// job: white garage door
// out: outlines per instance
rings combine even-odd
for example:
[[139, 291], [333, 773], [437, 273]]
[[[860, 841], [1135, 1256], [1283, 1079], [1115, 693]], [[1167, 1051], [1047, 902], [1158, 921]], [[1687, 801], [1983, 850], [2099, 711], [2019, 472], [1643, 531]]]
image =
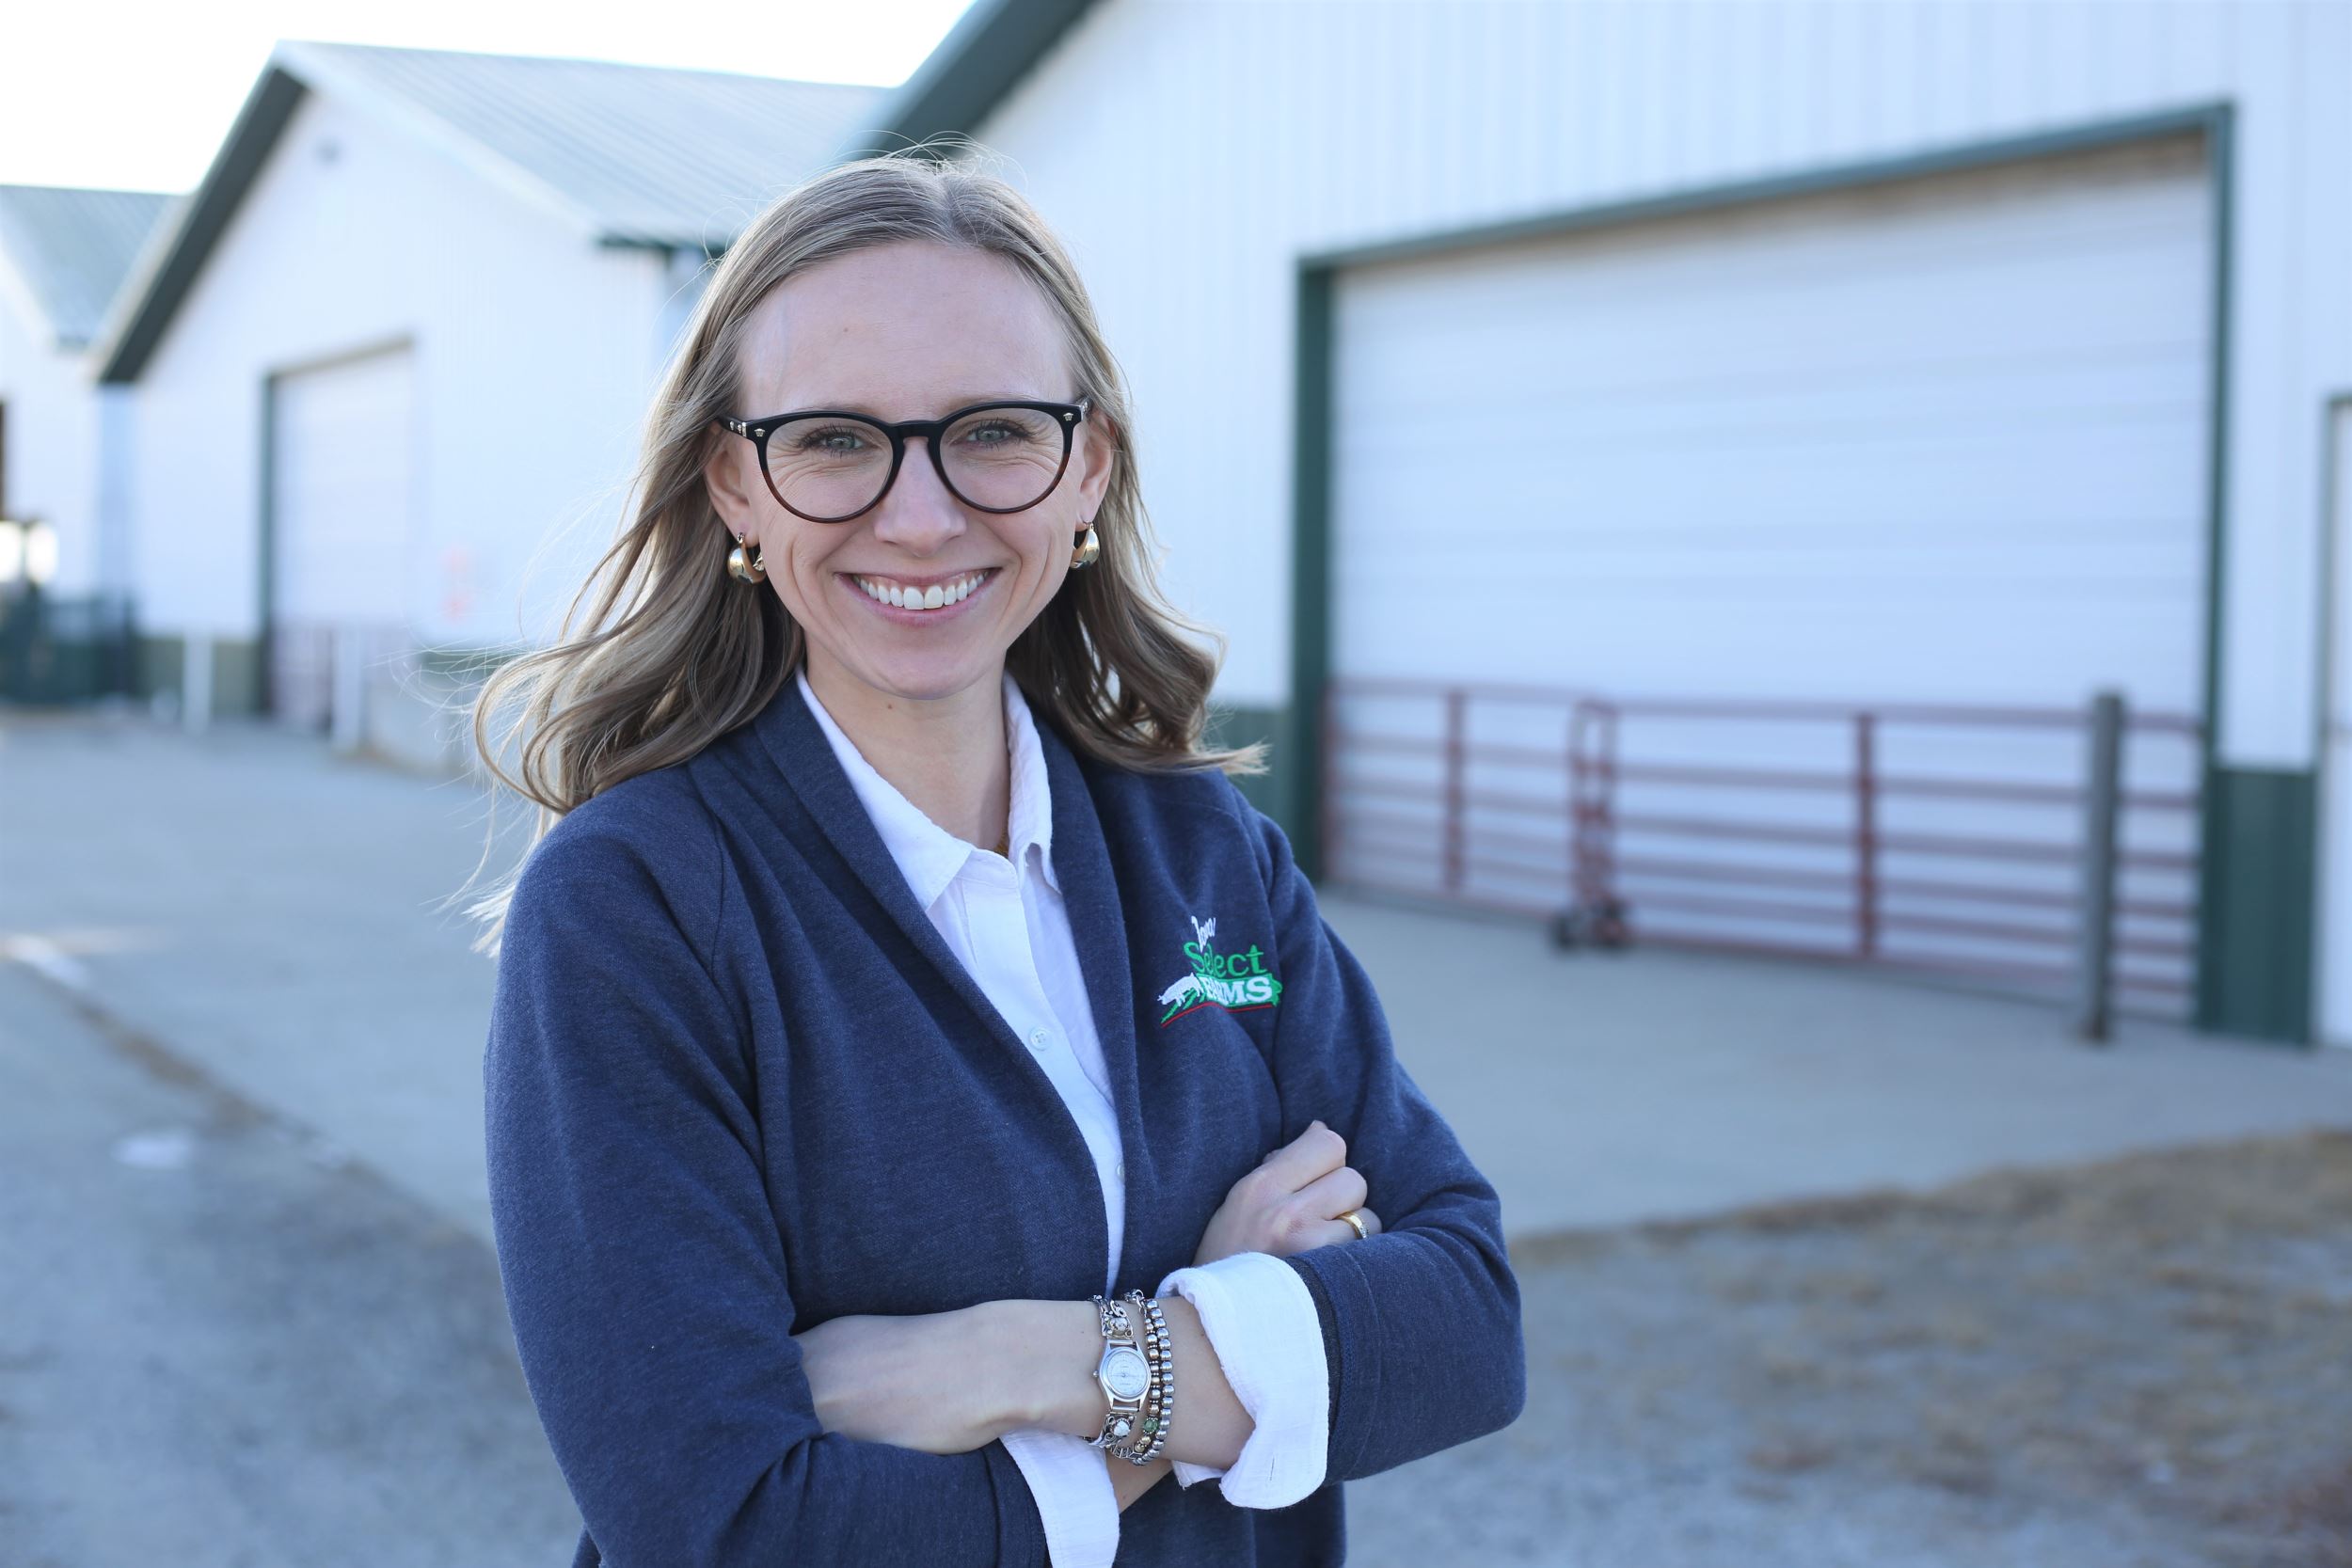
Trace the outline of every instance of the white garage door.
[[[277, 385], [273, 438], [271, 690], [275, 711], [296, 724], [324, 728], [334, 713], [338, 657], [375, 664], [405, 652], [411, 577], [418, 569], [419, 532], [415, 499], [415, 385], [413, 353], [404, 348], [280, 376]], [[341, 689], [356, 690], [358, 671], [345, 668]]]
[[[2194, 714], [2201, 705], [2212, 208], [2200, 145], [2185, 138], [1358, 268], [1336, 283], [1332, 543], [1334, 675], [1369, 727], [1441, 734], [1441, 717], [1370, 716], [1364, 691], [1378, 678], [1534, 685], [1649, 699], [2077, 707], [2096, 689], [2121, 689], [2136, 708]], [[1851, 767], [1851, 725], [1741, 724], [1727, 717], [1652, 733], [1680, 764], [1794, 773]], [[1887, 730], [1871, 765], [1894, 771], [2078, 774], [2079, 735], [1899, 736]], [[1733, 801], [1715, 792], [1662, 804], [1665, 814], [1776, 815], [1797, 828], [1851, 828], [1854, 805], [1833, 788], [1756, 789]], [[1559, 713], [1485, 701], [1460, 729], [1471, 743], [1565, 747]], [[1902, 830], [2019, 836], [2023, 823], [1949, 798], [1911, 802]], [[2137, 784], [2178, 789], [2194, 778], [2194, 737], [2134, 741], [2126, 772]], [[1562, 795], [1556, 765], [1519, 779], [1520, 793]], [[1543, 833], [1523, 826], [1518, 854], [1543, 867]], [[1686, 859], [1736, 856], [1727, 842], [1677, 849]], [[1824, 882], [1825, 921], [1851, 915]], [[1409, 813], [1409, 784], [1379, 809]]]

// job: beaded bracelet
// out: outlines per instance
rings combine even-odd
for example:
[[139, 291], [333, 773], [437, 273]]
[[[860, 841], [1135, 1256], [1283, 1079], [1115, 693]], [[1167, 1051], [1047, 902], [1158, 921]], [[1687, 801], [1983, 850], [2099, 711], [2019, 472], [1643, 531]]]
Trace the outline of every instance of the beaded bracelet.
[[1130, 1291], [1122, 1300], [1121, 1310], [1134, 1325], [1134, 1343], [1145, 1359], [1148, 1370], [1147, 1384], [1134, 1420], [1134, 1433], [1124, 1444], [1111, 1447], [1110, 1451], [1133, 1463], [1141, 1464], [1140, 1451], [1156, 1427], [1156, 1397], [1161, 1379], [1159, 1348], [1153, 1338], [1144, 1306], [1146, 1299], [1139, 1291]]
[[1149, 1321], [1150, 1338], [1157, 1353], [1152, 1356], [1153, 1381], [1150, 1395], [1152, 1411], [1143, 1427], [1148, 1438], [1141, 1453], [1133, 1460], [1139, 1465], [1147, 1464], [1158, 1456], [1167, 1444], [1175, 1399], [1175, 1380], [1172, 1360], [1172, 1340], [1156, 1297], [1143, 1300], [1143, 1309]]
[[1174, 1402], [1172, 1339], [1156, 1299], [1147, 1297], [1138, 1290], [1131, 1290], [1120, 1302], [1099, 1295], [1091, 1297], [1106, 1337], [1115, 1321], [1131, 1324], [1133, 1343], [1145, 1358], [1149, 1379], [1134, 1424], [1138, 1433], [1123, 1446], [1113, 1440], [1129, 1434], [1130, 1422], [1115, 1411], [1106, 1415], [1101, 1431], [1089, 1444], [1141, 1465], [1151, 1463], [1165, 1447]]

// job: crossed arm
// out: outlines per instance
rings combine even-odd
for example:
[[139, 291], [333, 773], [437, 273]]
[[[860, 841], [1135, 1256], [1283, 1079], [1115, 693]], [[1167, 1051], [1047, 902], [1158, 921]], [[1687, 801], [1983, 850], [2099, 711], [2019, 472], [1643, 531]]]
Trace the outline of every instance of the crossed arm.
[[[1015, 1299], [921, 1316], [841, 1316], [796, 1336], [820, 1424], [849, 1437], [943, 1454], [971, 1451], [1017, 1428], [1034, 1427], [1090, 1438], [1102, 1428], [1103, 1397], [1093, 1373], [1103, 1342], [1090, 1302]], [[1146, 1466], [1104, 1453], [1122, 1510], [1171, 1471], [1174, 1460], [1230, 1467], [1254, 1428], [1253, 1419], [1233, 1393], [1192, 1302], [1172, 1294], [1160, 1298], [1178, 1374], [1178, 1414], [1162, 1454]]]
[[[852, 1437], [940, 1452], [966, 1451], [1020, 1428], [1093, 1438], [1104, 1411], [1094, 1371], [1102, 1343], [1092, 1303], [1003, 1299], [930, 1315], [838, 1317], [794, 1338], [821, 1424]], [[1181, 1412], [1159, 1456], [1145, 1465], [1103, 1453], [1121, 1511], [1182, 1462], [1221, 1472], [1232, 1470], [1257, 1429], [1251, 1407], [1233, 1387], [1201, 1313], [1189, 1295], [1214, 1272], [1230, 1313], [1247, 1297], [1251, 1314], [1284, 1310], [1270, 1304], [1263, 1276], [1208, 1268], [1238, 1254], [1288, 1255], [1353, 1236], [1337, 1213], [1352, 1211], [1372, 1235], [1384, 1228], [1341, 1135], [1317, 1121], [1235, 1182], [1207, 1224], [1190, 1270], [1165, 1281], [1158, 1299], [1170, 1338]], [[1265, 1319], [1223, 1319], [1219, 1334], [1259, 1331]], [[1287, 1432], [1269, 1439], [1279, 1448], [1300, 1440]], [[1327, 1369], [1319, 1361], [1311, 1376], [1323, 1385]]]

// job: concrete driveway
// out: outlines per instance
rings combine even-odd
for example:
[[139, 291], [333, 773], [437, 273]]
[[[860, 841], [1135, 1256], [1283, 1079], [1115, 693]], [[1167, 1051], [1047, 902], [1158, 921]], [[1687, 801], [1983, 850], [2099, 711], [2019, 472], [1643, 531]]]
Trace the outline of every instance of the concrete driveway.
[[[0, 1293], [0, 1505], [15, 1561], [55, 1565], [167, 1559], [195, 1567], [566, 1560], [578, 1520], [535, 1424], [499, 1299], [483, 1168], [480, 1063], [494, 974], [449, 897], [485, 854], [485, 807], [477, 787], [333, 758], [321, 741], [247, 722], [190, 738], [135, 717], [0, 715], [0, 1249], [35, 1288]], [[1697, 1324], [1736, 1370], [1756, 1300], [1714, 1301], [1707, 1272], [1662, 1275], [1638, 1232], [1580, 1230], [1867, 1189], [1926, 1186], [1981, 1172], [2352, 1121], [2352, 1051], [2312, 1055], [2133, 1023], [2105, 1051], [2079, 1047], [2047, 1007], [1815, 968], [1666, 954], [1556, 956], [1535, 929], [1330, 895], [1324, 911], [1378, 985], [1404, 1061], [1499, 1187], [1529, 1304], [1531, 1404], [1515, 1426], [1350, 1488], [1351, 1531], [1373, 1561], [1942, 1563], [1994, 1560], [1997, 1551], [1918, 1551], [1920, 1502], [1833, 1476], [1758, 1504], [1756, 1456], [1786, 1455], [1773, 1433], [1715, 1414], [1666, 1424], [1627, 1360], [1649, 1337], [1657, 1376], [1687, 1372]], [[2072, 1528], [2122, 1563], [2141, 1535], [2077, 1521]], [[2009, 1526], [1970, 1516], [1937, 1539], [2002, 1543]], [[1692, 1432], [1734, 1456], [1694, 1467]], [[137, 1509], [122, 1507], [122, 1474], [147, 1477]], [[1804, 1274], [1782, 1252], [1740, 1266]], [[515, 812], [492, 864], [521, 842]], [[1733, 1221], [1715, 1250], [1749, 1245]], [[1857, 1507], [1891, 1510], [1865, 1530]]]
[[[1535, 927], [1406, 908], [1331, 892], [1324, 912], [1378, 985], [1404, 1061], [1499, 1188], [1513, 1234], [1692, 1214], [1796, 1196], [1938, 1182], [1991, 1169], [2323, 1124], [2352, 1125], [2352, 1051], [2302, 1053], [2128, 1021], [2105, 1051], [2074, 1043], [2058, 1012], [2041, 1005], [1806, 965], [1659, 952], [1555, 955]], [[449, 897], [485, 854], [486, 806], [477, 786], [333, 757], [322, 741], [256, 722], [228, 722], [194, 738], [137, 716], [18, 714], [0, 715], [0, 929], [17, 960], [218, 1083], [306, 1126], [482, 1239], [489, 1239], [478, 1074], [494, 972]], [[510, 807], [496, 855], [511, 854], [523, 817]]]

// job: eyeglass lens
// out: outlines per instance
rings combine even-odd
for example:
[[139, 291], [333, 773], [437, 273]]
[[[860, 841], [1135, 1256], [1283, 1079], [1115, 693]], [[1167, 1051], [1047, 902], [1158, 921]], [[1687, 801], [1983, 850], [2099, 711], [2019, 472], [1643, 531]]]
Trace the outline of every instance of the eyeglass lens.
[[[846, 517], [864, 512], [878, 500], [891, 475], [891, 445], [886, 434], [869, 422], [844, 417], [826, 416], [788, 421], [771, 430], [766, 447], [768, 478], [779, 499], [795, 511], [816, 518]], [[1017, 511], [1042, 499], [1057, 480], [1068, 451], [1062, 422], [1047, 412], [1030, 409], [1000, 408], [977, 411], [954, 422], [939, 439], [939, 455], [950, 489], [966, 503], [985, 508]], [[911, 450], [906, 462], [925, 461]]]

